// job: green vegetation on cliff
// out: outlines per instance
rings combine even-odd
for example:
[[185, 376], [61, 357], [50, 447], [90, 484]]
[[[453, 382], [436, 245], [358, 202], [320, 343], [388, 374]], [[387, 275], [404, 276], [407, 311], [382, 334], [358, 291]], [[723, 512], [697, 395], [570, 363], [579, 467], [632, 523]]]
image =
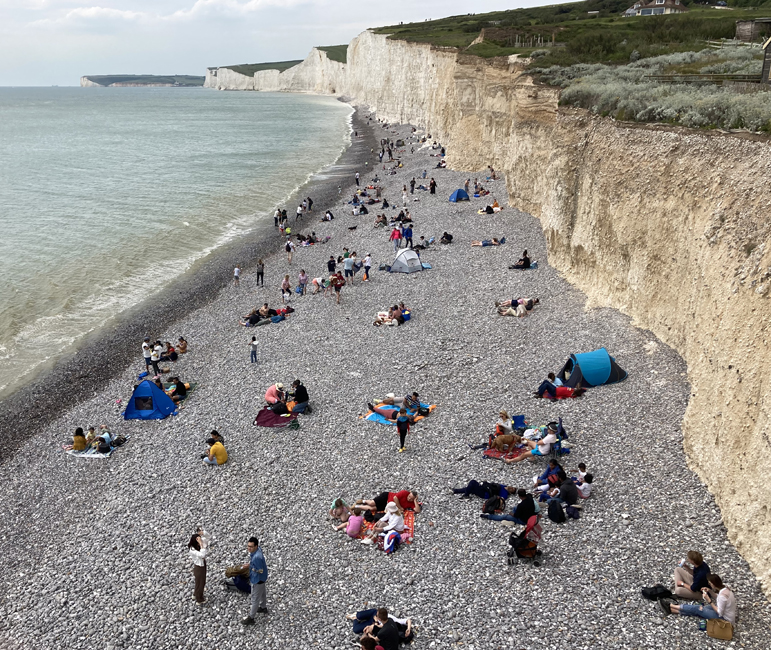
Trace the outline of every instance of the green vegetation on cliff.
[[266, 70], [277, 70], [281, 72], [297, 65], [303, 61], [301, 60], [290, 60], [292, 61], [270, 62], [251, 64], [243, 64], [220, 66], [220, 67], [229, 69], [236, 73], [250, 77], [254, 75], [255, 72]]
[[150, 75], [89, 75], [85, 77], [94, 83], [104, 86], [108, 86], [118, 83], [127, 84], [146, 85], [163, 84], [184, 87], [192, 87], [203, 86], [205, 79], [203, 76], [182, 75], [170, 75], [166, 76]]
[[[437, 20], [378, 28], [377, 33], [389, 34], [390, 38], [454, 48], [485, 58], [521, 53], [528, 54], [536, 49], [545, 49], [545, 59], [540, 64], [568, 66], [578, 63], [627, 63], [632, 52], [637, 52], [641, 58], [674, 52], [702, 50], [704, 41], [734, 37], [736, 20], [770, 15], [771, 0], [754, 0], [754, 8], [768, 3], [769, 10], [739, 9], [732, 11], [722, 11], [684, 1], [690, 10], [685, 14], [623, 18], [620, 14], [633, 4], [632, 0], [586, 0], [575, 3], [451, 17]], [[486, 30], [484, 42], [470, 46], [480, 34], [482, 28]], [[558, 47], [549, 47], [553, 38]]]
[[318, 46], [317, 49], [325, 52], [328, 58], [333, 61], [345, 64], [347, 61], [347, 52], [348, 44], [343, 45], [327, 46]]

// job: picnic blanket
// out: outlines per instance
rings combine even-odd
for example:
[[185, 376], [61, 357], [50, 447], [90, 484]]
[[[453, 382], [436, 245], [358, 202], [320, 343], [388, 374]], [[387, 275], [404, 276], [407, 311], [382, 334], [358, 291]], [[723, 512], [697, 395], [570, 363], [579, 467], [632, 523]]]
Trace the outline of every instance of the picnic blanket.
[[[400, 534], [402, 544], [410, 544], [414, 540], [415, 514], [413, 510], [404, 510], [404, 529]], [[365, 520], [362, 523], [362, 529], [357, 539], [363, 539], [374, 527], [376, 522], [369, 522]], [[377, 542], [377, 546], [379, 550], [383, 551], [384, 538], [378, 535]]]
[[482, 452], [483, 457], [500, 460], [515, 458], [523, 454], [527, 449], [523, 447], [515, 447], [505, 452], [490, 448]]
[[[395, 426], [396, 422], [395, 420], [388, 419], [380, 414], [369, 411], [364, 415], [359, 417], [359, 419], [365, 419], [369, 421], [387, 425]], [[400, 407], [389, 405], [383, 405], [378, 407], [387, 410], [394, 410], [398, 411]], [[437, 405], [432, 405], [421, 403], [421, 407], [429, 409], [429, 412], [433, 412]], [[416, 423], [425, 418], [425, 416], [416, 415], [413, 421]], [[408, 415], [415, 415], [415, 410], [408, 410]]]
[[280, 415], [276, 414], [267, 407], [264, 407], [257, 415], [253, 422], [253, 426], [257, 426], [275, 428], [281, 428], [289, 426], [296, 421], [298, 416], [295, 414]]
[[[100, 459], [109, 458], [113, 452], [121, 447], [112, 447], [108, 453], [99, 453], [95, 448], [91, 448], [81, 451], [77, 451], [70, 449], [65, 451], [66, 453], [77, 458]], [[121, 446], [123, 448], [130, 438], [129, 433], [124, 435], [126, 442]]]

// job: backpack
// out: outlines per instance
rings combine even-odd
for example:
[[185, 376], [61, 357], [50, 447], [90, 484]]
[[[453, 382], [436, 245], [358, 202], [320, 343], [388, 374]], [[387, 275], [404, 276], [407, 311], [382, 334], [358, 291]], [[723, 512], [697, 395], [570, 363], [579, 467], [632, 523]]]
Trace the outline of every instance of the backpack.
[[641, 593], [644, 598], [653, 601], [664, 599], [673, 599], [675, 597], [670, 590], [660, 584], [656, 584], [655, 586], [651, 587], [642, 588]]
[[500, 496], [492, 496], [486, 500], [483, 506], [483, 513], [488, 514], [493, 514], [497, 512], [505, 509], [505, 503]]
[[100, 439], [100, 442], [98, 443], [97, 450], [99, 453], [106, 454], [110, 452], [112, 448], [111, 448], [110, 444], [105, 441], [104, 439]]
[[549, 502], [548, 509], [548, 515], [549, 519], [556, 523], [563, 523], [566, 521], [566, 517], [561, 505], [558, 501], [554, 500], [554, 501]]
[[124, 445], [127, 440], [125, 436], [121, 434], [119, 434], [113, 439], [112, 444], [114, 447], [118, 447]]
[[287, 244], [285, 246], [285, 251], [287, 252], [291, 252], [291, 250], [292, 250], [289, 242], [287, 242]]

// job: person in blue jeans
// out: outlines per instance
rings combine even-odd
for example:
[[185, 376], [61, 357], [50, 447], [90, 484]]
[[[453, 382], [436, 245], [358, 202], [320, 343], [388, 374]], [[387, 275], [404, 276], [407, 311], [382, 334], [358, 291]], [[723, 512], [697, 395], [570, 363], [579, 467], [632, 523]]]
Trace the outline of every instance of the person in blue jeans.
[[526, 525], [529, 518], [536, 514], [536, 505], [531, 495], [521, 488], [516, 491], [520, 501], [511, 514], [489, 514], [485, 513], [481, 515], [481, 518], [497, 521], [506, 520], [522, 525]]
[[302, 414], [309, 410], [309, 395], [306, 388], [299, 379], [298, 379], [293, 382], [292, 386], [293, 396], [296, 403], [292, 409], [292, 413]]
[[[665, 615], [674, 614], [685, 616], [698, 617], [704, 619], [722, 619], [734, 625], [736, 617], [736, 601], [733, 592], [724, 585], [720, 576], [711, 573], [707, 577], [708, 587], [701, 588], [705, 604], [701, 605], [693, 604], [686, 604], [676, 605], [671, 599], [663, 599], [659, 601], [659, 605]], [[712, 596], [711, 591], [717, 593], [716, 599]]]
[[510, 496], [516, 493], [517, 489], [514, 487], [501, 484], [486, 482], [481, 483], [475, 480], [471, 480], [465, 488], [453, 488], [452, 491], [455, 494], [461, 494], [463, 498], [468, 498], [472, 495], [485, 499], [495, 496], [499, 496], [505, 500]]
[[250, 568], [249, 580], [251, 587], [251, 606], [249, 615], [241, 621], [243, 625], [255, 625], [254, 616], [258, 613], [268, 614], [266, 592], [266, 583], [268, 579], [268, 568], [262, 551], [259, 547], [259, 542], [256, 537], [252, 537], [248, 540], [247, 549], [250, 555], [250, 563], [243, 566]]

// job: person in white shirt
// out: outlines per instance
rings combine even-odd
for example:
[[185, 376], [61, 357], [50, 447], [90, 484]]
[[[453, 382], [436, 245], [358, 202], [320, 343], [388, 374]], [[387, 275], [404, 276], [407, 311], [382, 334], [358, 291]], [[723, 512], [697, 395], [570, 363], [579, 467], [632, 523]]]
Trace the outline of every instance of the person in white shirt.
[[401, 533], [404, 529], [404, 519], [397, 506], [394, 502], [389, 502], [386, 506], [385, 511], [386, 515], [378, 521], [368, 536], [361, 540], [361, 543], [370, 545], [374, 544], [374, 538], [380, 534], [384, 534], [392, 530]]
[[239, 264], [237, 264], [234, 269], [234, 284], [239, 287], [241, 269]]
[[371, 255], [367, 253], [363, 261], [363, 265], [364, 273], [362, 277], [362, 282], [369, 281], [369, 274], [372, 262]]
[[580, 498], [586, 499], [591, 495], [593, 478], [593, 474], [587, 473], [583, 478], [578, 480], [577, 484], [577, 488], [579, 493]]
[[546, 435], [539, 441], [523, 439], [523, 442], [530, 448], [522, 454], [514, 458], [505, 459], [505, 463], [510, 464], [520, 462], [526, 458], [544, 456], [548, 454], [551, 450], [551, 446], [557, 442], [556, 429], [556, 425], [549, 425], [546, 431]]
[[513, 431], [513, 422], [506, 410], [502, 409], [499, 413], [499, 419], [496, 423], [496, 436], [501, 435], [510, 435]]
[[[720, 576], [713, 574], [708, 574], [707, 579], [710, 588], [703, 588], [702, 592], [705, 604], [701, 605], [693, 604], [676, 605], [671, 599], [662, 599], [658, 603], [665, 615], [672, 614], [710, 619], [722, 619], [734, 625], [736, 618], [736, 601], [734, 593], [724, 585]], [[710, 590], [717, 592], [717, 598], [713, 600]]]
[[191, 538], [188, 544], [189, 553], [193, 561], [193, 570], [195, 582], [194, 593], [195, 600], [199, 604], [205, 603], [204, 591], [206, 580], [206, 559], [211, 538], [202, 528], [199, 528]]
[[274, 227], [278, 227], [281, 219], [282, 214], [280, 209], [276, 209], [276, 211], [274, 215]]
[[146, 366], [146, 370], [150, 371], [149, 370], [151, 363], [152, 348], [150, 344], [150, 337], [145, 337], [142, 344], [142, 350], [143, 356]]
[[301, 203], [297, 208], [296, 213], [296, 221], [297, 221], [302, 217], [303, 211], [303, 207]]
[[156, 376], [160, 376], [161, 374], [158, 364], [162, 355], [163, 348], [160, 342], [158, 340], [152, 350], [150, 360], [154, 371]]

